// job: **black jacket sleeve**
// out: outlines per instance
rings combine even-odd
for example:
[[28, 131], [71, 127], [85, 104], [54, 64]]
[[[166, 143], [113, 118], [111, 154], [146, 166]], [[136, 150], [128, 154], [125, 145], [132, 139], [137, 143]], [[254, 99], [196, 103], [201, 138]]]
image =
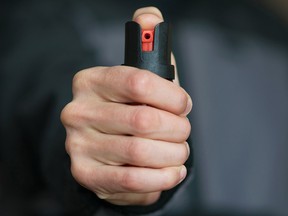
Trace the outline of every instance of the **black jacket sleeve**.
[[23, 215], [42, 215], [46, 212], [52, 212], [52, 215], [94, 215], [100, 207], [127, 215], [142, 214], [155, 211], [163, 207], [171, 197], [177, 188], [163, 193], [160, 200], [156, 204], [146, 207], [135, 206], [131, 207], [121, 207], [109, 204], [97, 198], [95, 194], [80, 186], [72, 177], [70, 171], [70, 159], [65, 151], [65, 130], [60, 121], [60, 113], [64, 106], [72, 100], [71, 89], [72, 79], [75, 73], [81, 69], [95, 66], [95, 58], [89, 49], [84, 47], [71, 21], [72, 15], [67, 4], [47, 1], [45, 11], [41, 2], [33, 1], [25, 3], [9, 1], [2, 5], [2, 11], [5, 18], [1, 24], [1, 62], [0, 97], [1, 101], [0, 118], [1, 135], [0, 150], [0, 167], [4, 176], [0, 181], [0, 188], [3, 192], [0, 196], [0, 203], [4, 203], [5, 208], [0, 208], [0, 214], [2, 209], [6, 212], [17, 212]]

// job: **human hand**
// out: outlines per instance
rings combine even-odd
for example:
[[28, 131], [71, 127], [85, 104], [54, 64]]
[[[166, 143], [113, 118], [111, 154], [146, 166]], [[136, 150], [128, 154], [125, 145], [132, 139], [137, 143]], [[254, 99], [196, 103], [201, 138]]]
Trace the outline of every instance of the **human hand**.
[[[162, 191], [167, 190], [175, 186], [185, 178], [187, 172], [184, 164], [189, 155], [189, 147], [186, 141], [190, 133], [191, 126], [186, 116], [192, 108], [192, 102], [188, 94], [178, 85], [162, 78], [148, 71], [126, 66], [117, 66], [113, 67], [95, 67], [78, 72], [73, 79], [73, 100], [62, 110], [61, 119], [66, 129], [67, 134], [66, 141], [66, 150], [71, 159], [71, 172], [75, 179], [82, 185], [96, 194], [99, 198], [118, 205], [148, 205], [157, 201]], [[143, 29], [151, 29], [163, 19], [159, 10], [152, 7], [139, 9], [135, 13], [133, 19], [141, 25]]]

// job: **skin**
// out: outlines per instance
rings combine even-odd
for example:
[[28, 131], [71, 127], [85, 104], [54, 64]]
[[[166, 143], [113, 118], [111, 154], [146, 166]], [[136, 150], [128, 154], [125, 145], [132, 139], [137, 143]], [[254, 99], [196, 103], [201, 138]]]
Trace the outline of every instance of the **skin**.
[[[186, 176], [187, 171], [184, 164], [189, 155], [189, 147], [186, 141], [190, 133], [191, 127], [186, 115], [192, 110], [192, 101], [188, 94], [175, 82], [168, 81], [148, 71], [126, 66], [116, 66], [112, 67], [94, 67], [78, 72], [73, 79], [73, 100], [62, 109], [61, 119], [67, 131], [66, 143], [66, 150], [71, 159], [71, 171], [74, 178], [83, 186], [92, 191], [100, 198], [117, 205], [148, 205], [157, 201], [162, 191], [172, 188], [181, 182]], [[163, 20], [161, 13], [157, 8], [150, 7], [137, 10], [132, 19], [139, 23], [143, 29], [150, 29]]]

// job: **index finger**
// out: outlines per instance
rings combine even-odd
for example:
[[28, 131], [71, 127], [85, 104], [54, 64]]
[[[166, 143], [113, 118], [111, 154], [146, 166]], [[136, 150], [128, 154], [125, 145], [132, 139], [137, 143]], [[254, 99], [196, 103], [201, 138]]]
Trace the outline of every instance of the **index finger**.
[[126, 66], [115, 66], [113, 67], [97, 67], [86, 70], [87, 81], [95, 94], [101, 99], [108, 102], [127, 103], [136, 103], [145, 104], [179, 115], [187, 115], [190, 111], [192, 107], [192, 102], [190, 97], [184, 89], [174, 83], [164, 79], [149, 71]]

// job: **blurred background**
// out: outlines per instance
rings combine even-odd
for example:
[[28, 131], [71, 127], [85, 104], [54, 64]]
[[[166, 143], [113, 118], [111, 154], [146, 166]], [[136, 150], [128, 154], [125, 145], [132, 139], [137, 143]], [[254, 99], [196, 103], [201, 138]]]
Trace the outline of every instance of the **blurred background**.
[[190, 0], [143, 1], [89, 0], [82, 1], [70, 0], [53, 1], [47, 0], [2, 0], [0, 4], [0, 139], [0, 215], [72, 215], [76, 206], [82, 206], [84, 201], [70, 198], [68, 185], [75, 187], [68, 170], [69, 159], [64, 150], [65, 131], [61, 125], [59, 117], [62, 107], [71, 100], [71, 81], [74, 74], [81, 69], [102, 65], [109, 66], [122, 64], [124, 60], [124, 26], [126, 21], [130, 20], [135, 9], [152, 5], [158, 7], [163, 13], [165, 20], [173, 24], [173, 48], [176, 58], [181, 85], [191, 94], [194, 103], [193, 110], [189, 117], [192, 124], [192, 132], [190, 142], [194, 150], [194, 159], [193, 178], [188, 187], [180, 190], [164, 210], [164, 215], [239, 215], [284, 216], [288, 215], [288, 21], [288, 0]]

